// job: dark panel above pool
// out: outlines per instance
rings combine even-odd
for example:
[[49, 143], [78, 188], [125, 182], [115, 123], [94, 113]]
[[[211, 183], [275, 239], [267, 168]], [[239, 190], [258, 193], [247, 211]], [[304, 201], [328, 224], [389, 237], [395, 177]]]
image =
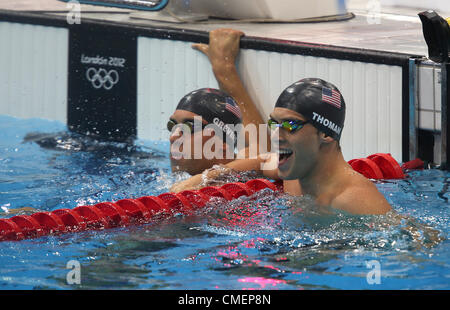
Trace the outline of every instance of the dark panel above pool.
[[70, 29], [69, 44], [69, 64], [68, 125], [70, 129], [76, 132], [110, 140], [123, 141], [136, 136], [136, 129], [137, 119], [136, 115], [137, 103], [136, 93], [137, 77], [137, 48], [136, 37], [112, 32], [95, 31], [91, 28], [82, 26]]

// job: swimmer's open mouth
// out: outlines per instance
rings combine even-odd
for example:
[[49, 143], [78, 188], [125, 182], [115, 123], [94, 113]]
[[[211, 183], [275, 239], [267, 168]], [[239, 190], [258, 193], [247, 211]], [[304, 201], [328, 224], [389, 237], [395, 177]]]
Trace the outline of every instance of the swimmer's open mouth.
[[279, 165], [281, 165], [287, 161], [291, 156], [293, 153], [293, 151], [288, 149], [280, 149], [279, 152]]

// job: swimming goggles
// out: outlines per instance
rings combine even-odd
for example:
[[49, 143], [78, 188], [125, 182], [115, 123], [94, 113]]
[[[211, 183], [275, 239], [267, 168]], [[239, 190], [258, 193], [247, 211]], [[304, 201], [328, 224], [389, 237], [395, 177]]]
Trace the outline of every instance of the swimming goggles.
[[295, 131], [299, 130], [305, 126], [310, 121], [292, 120], [286, 120], [279, 123], [273, 119], [269, 119], [268, 121], [268, 125], [271, 130], [274, 130], [279, 127], [285, 130], [290, 133], [294, 133]]
[[185, 121], [182, 123], [178, 123], [172, 120], [169, 120], [167, 124], [167, 129], [171, 132], [176, 125], [180, 125], [187, 126], [187, 127], [191, 133], [195, 132], [195, 130], [199, 130], [200, 131], [204, 129], [208, 124], [201, 123], [201, 127], [199, 128], [198, 126], [194, 126], [194, 121], [189, 120]]

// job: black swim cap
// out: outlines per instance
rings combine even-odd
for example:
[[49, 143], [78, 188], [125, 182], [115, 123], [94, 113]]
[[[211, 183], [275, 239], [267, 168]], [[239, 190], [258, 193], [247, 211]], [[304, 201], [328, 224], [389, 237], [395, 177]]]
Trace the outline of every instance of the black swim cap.
[[217, 125], [224, 133], [224, 137], [227, 135], [233, 138], [233, 141], [236, 142], [236, 131], [228, 127], [228, 124], [235, 125], [242, 123], [242, 115], [239, 107], [234, 99], [226, 93], [220, 90], [211, 88], [203, 88], [191, 92], [184, 96], [180, 101], [176, 109], [177, 110], [184, 110], [192, 112], [199, 115], [209, 123]]
[[338, 141], [340, 140], [345, 118], [345, 103], [342, 95], [335, 85], [317, 78], [307, 78], [299, 81], [286, 88], [279, 97], [276, 103], [275, 107], [286, 108], [292, 110], [301, 114], [309, 120], [312, 125], [329, 136]]

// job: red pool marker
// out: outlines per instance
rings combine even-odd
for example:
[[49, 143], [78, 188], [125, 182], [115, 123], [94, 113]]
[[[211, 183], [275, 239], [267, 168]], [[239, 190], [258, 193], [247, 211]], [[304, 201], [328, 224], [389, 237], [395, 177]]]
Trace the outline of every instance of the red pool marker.
[[378, 153], [371, 155], [366, 158], [354, 159], [348, 162], [352, 167], [356, 171], [371, 179], [401, 179], [405, 178], [402, 167], [399, 164], [391, 155], [387, 153]]
[[126, 213], [127, 215], [132, 221], [137, 222], [147, 221], [151, 218], [151, 214], [144, 204], [138, 200], [134, 199], [123, 199], [116, 202], [116, 204], [120, 206]]
[[417, 158], [416, 159], [409, 161], [403, 164], [402, 164], [401, 168], [404, 170], [412, 170], [417, 169], [421, 170], [424, 169], [424, 165], [425, 163], [421, 159]]
[[0, 219], [0, 239], [1, 241], [6, 240], [20, 240], [24, 238], [24, 236], [20, 228], [16, 223], [9, 219]]
[[192, 206], [190, 202], [183, 195], [171, 193], [164, 193], [160, 195], [158, 195], [158, 199], [159, 198], [165, 202], [170, 210], [178, 212], [187, 212], [192, 209]]
[[179, 194], [186, 198], [190, 203], [193, 209], [201, 208], [202, 207], [206, 205], [210, 198], [211, 197], [199, 191], [187, 190], [180, 192]]
[[87, 227], [87, 229], [97, 229], [110, 228], [109, 223], [107, 219], [106, 220], [106, 216], [97, 209], [92, 206], [79, 206], [73, 209], [76, 213], [80, 215], [85, 222]]
[[43, 230], [44, 234], [46, 235], [58, 233], [62, 233], [66, 231], [66, 228], [63, 222], [56, 214], [48, 212], [38, 212], [31, 215], [31, 217], [35, 219], [39, 224]]
[[110, 227], [123, 226], [125, 226], [129, 224], [129, 218], [125, 211], [116, 204], [111, 202], [104, 202], [94, 205], [94, 207], [103, 213], [107, 219], [109, 223]]
[[51, 212], [59, 217], [68, 231], [80, 231], [85, 229], [86, 228], [86, 224], [82, 217], [79, 214], [74, 211], [70, 209], [59, 209], [52, 212]]
[[377, 153], [366, 157], [374, 162], [375, 162], [382, 172], [384, 180], [385, 179], [403, 179], [405, 176], [400, 165], [397, 162], [390, 154], [381, 153]]
[[225, 190], [219, 187], [215, 186], [209, 186], [201, 189], [198, 191], [206, 195], [213, 197], [218, 197], [223, 198], [227, 200], [231, 200], [233, 199], [232, 195]]
[[273, 191], [277, 191], [277, 186], [273, 183], [268, 180], [264, 179], [254, 179], [249, 181], [248, 181], [245, 183], [247, 186], [249, 188], [254, 192], [267, 188], [269, 188], [273, 190]]
[[165, 193], [158, 196], [146, 196], [135, 199], [124, 199], [114, 202], [103, 202], [87, 206], [79, 206], [72, 209], [60, 209], [49, 212], [38, 212], [31, 215], [21, 215], [15, 216], [10, 219], [0, 219], [0, 240], [20, 240], [24, 238], [39, 237], [45, 235], [96, 229], [100, 229], [137, 224], [148, 223], [155, 218], [160, 218], [160, 215], [169, 216], [175, 213], [187, 213], [205, 206], [212, 197], [219, 197], [229, 200], [245, 195], [250, 196], [255, 192], [267, 188], [278, 190], [277, 186], [266, 180], [252, 180], [245, 183], [238, 182], [226, 184], [220, 187], [211, 186], [203, 188], [197, 191], [188, 190], [177, 193]]
[[[15, 216], [10, 219], [0, 219], [0, 240], [20, 240], [24, 238], [40, 237], [44, 235], [86, 230], [100, 229], [137, 224], [148, 223], [155, 219], [172, 215], [176, 213], [187, 213], [205, 206], [212, 197], [219, 197], [229, 201], [245, 195], [249, 196], [258, 191], [268, 188], [274, 191], [279, 191], [283, 189], [283, 181], [278, 181], [273, 183], [265, 179], [254, 179], [245, 183], [239, 182], [229, 183], [220, 187], [214, 186], [208, 186], [196, 191], [188, 190], [177, 193], [165, 193], [158, 196], [146, 196], [135, 199], [124, 199], [114, 202], [103, 202], [88, 206], [79, 206], [72, 209], [61, 209], [50, 212], [38, 212], [31, 215], [21, 215]], [[349, 164], [357, 171], [370, 179], [397, 178], [403, 178], [404, 174], [396, 161], [388, 154], [377, 153], [365, 158], [350, 160]]]
[[19, 215], [11, 218], [11, 220], [17, 224], [20, 228], [25, 238], [30, 238], [39, 237], [44, 235], [44, 231], [42, 229], [40, 225], [35, 219], [28, 215]]
[[371, 160], [367, 158], [361, 158], [359, 159], [355, 159], [351, 160], [348, 162], [354, 170], [360, 173], [366, 177], [366, 178], [373, 179], [383, 179], [383, 174], [382, 172], [376, 163]]
[[166, 203], [160, 198], [155, 196], [146, 196], [136, 199], [139, 201], [145, 206], [152, 216], [156, 214], [169, 212], [170, 210]]
[[230, 183], [222, 185], [221, 188], [226, 191], [230, 194], [233, 199], [238, 198], [244, 195], [246, 196], [250, 196], [253, 192], [246, 184], [239, 182], [233, 182], [235, 183]]

